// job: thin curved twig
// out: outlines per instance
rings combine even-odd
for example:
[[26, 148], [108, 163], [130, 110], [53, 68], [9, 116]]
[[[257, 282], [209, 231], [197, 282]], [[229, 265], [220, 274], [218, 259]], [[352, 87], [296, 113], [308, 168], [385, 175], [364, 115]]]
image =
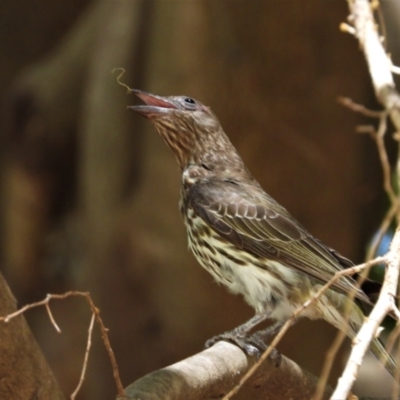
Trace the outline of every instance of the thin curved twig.
[[[124, 397], [125, 393], [123, 386], [120, 379], [118, 365], [108, 337], [108, 330], [105, 326], [100, 316], [100, 311], [94, 304], [89, 292], [69, 291], [62, 294], [47, 294], [46, 298], [40, 301], [28, 304], [16, 311], [0, 318], [0, 321], [7, 323], [14, 318], [33, 308], [45, 306], [49, 315], [50, 320], [55, 328], [57, 332], [61, 332], [52, 315], [49, 304], [51, 300], [62, 300], [73, 296], [84, 297], [87, 301], [92, 312], [92, 320], [95, 319], [101, 330], [103, 341], [112, 365], [114, 378], [116, 383], [118, 394], [119, 396]], [[87, 363], [88, 355], [91, 344], [92, 322], [90, 324], [87, 346], [85, 357], [79, 384], [78, 385], [73, 394], [75, 397], [83, 381]], [[73, 398], [71, 394], [71, 400]]]

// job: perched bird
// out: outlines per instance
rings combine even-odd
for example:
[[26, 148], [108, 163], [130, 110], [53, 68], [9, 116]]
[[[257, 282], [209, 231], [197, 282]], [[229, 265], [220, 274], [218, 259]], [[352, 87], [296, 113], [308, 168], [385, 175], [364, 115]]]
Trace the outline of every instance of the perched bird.
[[[163, 97], [137, 90], [131, 91], [146, 104], [128, 107], [151, 121], [158, 133], [174, 153], [181, 171], [181, 192], [180, 209], [188, 234], [189, 246], [200, 264], [220, 283], [228, 287], [231, 292], [242, 294], [247, 302], [255, 309], [256, 315], [238, 328], [209, 340], [208, 346], [217, 340], [226, 339], [234, 342], [250, 354], [266, 348], [265, 341], [278, 331], [288, 318], [339, 271], [354, 264], [315, 238], [280, 205], [266, 193], [250, 173], [210, 108], [191, 98], [183, 96]], [[304, 311], [302, 315], [311, 319], [323, 319], [353, 338], [363, 322], [364, 315], [359, 303], [370, 304], [368, 297], [359, 287], [353, 277], [343, 276], [321, 297]], [[398, 367], [379, 341], [375, 338], [370, 348], [377, 358], [386, 361], [386, 367], [393, 377]], [[266, 329], [250, 334], [252, 329], [267, 318], [275, 320], [275, 324]], [[350, 292], [354, 294], [355, 301], [351, 301], [349, 323], [344, 316]]]

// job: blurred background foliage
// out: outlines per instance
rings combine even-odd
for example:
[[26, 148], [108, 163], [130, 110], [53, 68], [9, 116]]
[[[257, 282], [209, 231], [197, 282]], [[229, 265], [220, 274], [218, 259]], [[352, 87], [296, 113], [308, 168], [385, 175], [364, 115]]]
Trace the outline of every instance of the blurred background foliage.
[[[20, 0], [0, 3], [0, 75], [1, 189], [0, 196], [1, 268], [20, 305], [43, 298], [48, 291], [89, 290], [109, 330], [124, 385], [145, 374], [200, 351], [208, 338], [240, 324], [254, 313], [243, 301], [218, 287], [187, 251], [186, 234], [178, 212], [179, 176], [173, 156], [147, 123], [125, 108], [137, 100], [126, 94], [110, 71], [117, 66], [128, 70], [123, 79], [129, 86], [163, 95], [184, 94], [198, 99], [212, 108], [253, 173], [267, 191], [281, 203], [316, 236], [356, 262], [363, 260], [365, 245], [377, 227], [384, 210], [380, 167], [372, 139], [354, 133], [355, 126], [365, 120], [336, 103], [336, 97], [346, 95], [368, 106], [376, 107], [366, 66], [354, 38], [338, 31], [348, 13], [346, 1], [304, 0], [194, 0], [115, 0], [101, 1]], [[85, 347], [90, 313], [84, 300], [76, 299], [55, 303], [52, 308], [64, 334], [56, 334], [43, 309], [31, 311], [26, 317], [66, 394], [71, 393], [78, 380]], [[326, 352], [336, 332], [324, 323], [304, 321], [294, 327], [279, 348], [283, 353], [318, 375]], [[81, 399], [110, 399], [116, 394], [111, 368], [97, 330]], [[382, 2], [388, 17], [386, 26], [390, 50], [396, 62], [398, 41], [389, 39], [396, 36], [393, 2]], [[344, 358], [338, 358], [331, 381], [335, 382]]]

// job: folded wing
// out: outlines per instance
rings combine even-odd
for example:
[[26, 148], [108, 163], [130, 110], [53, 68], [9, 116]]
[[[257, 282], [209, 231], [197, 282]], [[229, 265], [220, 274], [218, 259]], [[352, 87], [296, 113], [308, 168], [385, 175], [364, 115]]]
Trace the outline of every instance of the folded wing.
[[[230, 180], [225, 181], [214, 179], [193, 185], [189, 190], [186, 196], [187, 205], [214, 230], [237, 247], [255, 256], [275, 260], [300, 271], [324, 283], [328, 282], [336, 272], [353, 265], [350, 261], [312, 236], [281, 206], [259, 187], [258, 191], [251, 186]], [[333, 289], [346, 293], [355, 292], [355, 297], [369, 304], [368, 298], [363, 291], [359, 289], [355, 280], [347, 276], [343, 276], [332, 285]]]

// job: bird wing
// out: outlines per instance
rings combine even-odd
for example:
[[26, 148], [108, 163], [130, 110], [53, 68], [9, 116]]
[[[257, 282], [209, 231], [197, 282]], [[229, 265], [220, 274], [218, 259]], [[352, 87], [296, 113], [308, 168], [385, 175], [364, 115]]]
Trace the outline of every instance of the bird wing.
[[[187, 205], [214, 230], [238, 248], [256, 256], [278, 261], [287, 266], [298, 270], [324, 283], [328, 282], [336, 272], [353, 265], [350, 261], [312, 236], [280, 205], [258, 186], [240, 183], [232, 180], [215, 180], [202, 181], [192, 186], [186, 194]], [[332, 285], [333, 289], [346, 293], [354, 292], [356, 297], [365, 302], [369, 303], [368, 298], [363, 291], [359, 289], [355, 280], [347, 276], [343, 276]]]

